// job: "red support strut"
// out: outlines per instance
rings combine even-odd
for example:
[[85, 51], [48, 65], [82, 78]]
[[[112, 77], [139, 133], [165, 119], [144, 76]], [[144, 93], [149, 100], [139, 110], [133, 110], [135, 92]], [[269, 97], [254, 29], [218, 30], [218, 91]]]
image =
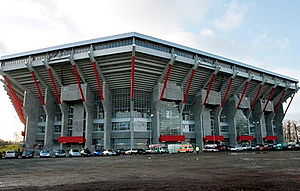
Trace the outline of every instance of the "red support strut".
[[196, 69], [193, 69], [190, 77], [188, 85], [186, 89], [183, 103], [186, 103], [188, 97], [189, 91], [193, 81], [195, 70]]
[[73, 65], [73, 67], [74, 71], [78, 86], [81, 96], [81, 97], [84, 103], [86, 101], [84, 95], [81, 85], [79, 75], [77, 70], [77, 66], [75, 65]]
[[167, 73], [164, 83], [162, 91], [160, 96], [160, 100], [162, 100], [164, 95], [164, 93], [166, 88], [170, 73], [172, 69], [173, 65], [170, 64], [168, 67]]
[[104, 98], [102, 86], [100, 81], [99, 74], [97, 69], [96, 62], [92, 62], [93, 67], [96, 79], [96, 81], [98, 86], [98, 90], [100, 95], [100, 99], [103, 100], [104, 100]]
[[135, 77], [135, 56], [132, 56], [131, 69], [131, 93], [130, 95], [132, 99], [135, 97], [134, 87]]
[[203, 103], [203, 105], [205, 105], [207, 101], [212, 87], [215, 80], [217, 76], [218, 75], [214, 74], [213, 75], [208, 88], [205, 99]]
[[18, 115], [22, 123], [24, 124], [26, 123], [26, 119], [24, 114], [23, 105], [21, 101], [17, 96], [15, 91], [11, 85], [9, 80], [5, 75], [4, 78], [7, 86], [9, 90], [9, 95], [11, 96], [13, 104], [14, 104]]
[[38, 82], [37, 81], [37, 77], [36, 79], [35, 73], [33, 70], [31, 73], [34, 80], [35, 85], [38, 91], [39, 96], [41, 104], [44, 105], [45, 105], [44, 97], [43, 96]]
[[285, 111], [283, 116], [285, 116], [288, 110], [293, 99], [296, 93], [294, 93], [291, 98], [289, 103]]
[[263, 112], [265, 112], [265, 110], [274, 93], [275, 92], [275, 88], [272, 88], [272, 89], [268, 98], [267, 102], [264, 107], [262, 111]]
[[231, 88], [231, 86], [233, 82], [233, 78], [231, 78], [227, 87], [226, 92], [223, 99], [221, 103], [221, 107], [224, 107], [224, 105], [227, 99], [229, 92]]
[[281, 95], [275, 107], [274, 113], [276, 113], [278, 110], [282, 100], [286, 92], [286, 90], [284, 90]]
[[258, 91], [257, 92], [254, 100], [252, 104], [251, 105], [251, 111], [253, 111], [255, 105], [259, 97], [261, 90], [263, 86], [262, 83], [259, 87]]
[[237, 107], [237, 109], [240, 109], [240, 105], [243, 98], [247, 90], [249, 84], [248, 80], [245, 84], [244, 88], [242, 92], [242, 94], [239, 100]]
[[54, 80], [53, 74], [51, 68], [49, 68], [48, 71], [49, 76], [54, 89], [54, 90], [58, 103], [61, 104], [61, 101], [60, 96], [58, 92], [56, 84]]

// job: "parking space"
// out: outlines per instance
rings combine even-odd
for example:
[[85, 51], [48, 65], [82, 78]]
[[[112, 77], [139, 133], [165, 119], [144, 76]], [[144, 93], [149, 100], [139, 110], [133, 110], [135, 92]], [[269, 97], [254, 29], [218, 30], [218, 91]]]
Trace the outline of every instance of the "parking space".
[[82, 190], [91, 189], [114, 190], [191, 190], [281, 190], [300, 190], [300, 151], [271, 151], [267, 152], [263, 151], [245, 152], [222, 152], [212, 153], [206, 152], [202, 153], [162, 154], [97, 157], [36, 158], [23, 160], [19, 159], [11, 160], [0, 160], [0, 189], [7, 190], [13, 190], [17, 189], [22, 190]]

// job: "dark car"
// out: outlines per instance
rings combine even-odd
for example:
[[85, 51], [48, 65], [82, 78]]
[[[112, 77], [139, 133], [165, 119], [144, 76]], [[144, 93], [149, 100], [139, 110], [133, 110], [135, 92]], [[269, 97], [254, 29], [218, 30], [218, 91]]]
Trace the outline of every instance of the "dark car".
[[36, 152], [32, 151], [24, 151], [22, 154], [22, 158], [33, 158], [34, 157], [34, 153]]
[[91, 156], [92, 155], [91, 151], [87, 148], [84, 149], [83, 150], [82, 148], [81, 153], [82, 158], [84, 155], [84, 157], [87, 156]]
[[228, 146], [226, 145], [218, 145], [217, 148], [219, 151], [227, 151], [228, 150]]
[[55, 157], [66, 157], [66, 152], [63, 150], [57, 150], [55, 153]]
[[3, 158], [2, 153], [0, 150], [0, 159], [2, 159]]
[[135, 149], [137, 150], [137, 154], [140, 154], [141, 155], [146, 153], [144, 149]]
[[116, 154], [117, 155], [125, 155], [125, 149], [121, 148], [122, 149], [117, 149]]
[[94, 149], [93, 155], [96, 156], [103, 156], [103, 150], [97, 149], [95, 151]]

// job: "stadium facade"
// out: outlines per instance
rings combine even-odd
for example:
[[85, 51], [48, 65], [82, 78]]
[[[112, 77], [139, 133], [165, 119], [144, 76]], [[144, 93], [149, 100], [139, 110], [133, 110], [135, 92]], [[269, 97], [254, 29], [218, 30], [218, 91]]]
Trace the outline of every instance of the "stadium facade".
[[288, 107], [298, 89], [298, 80], [242, 63], [208, 53], [134, 32], [26, 52], [0, 57], [1, 65], [0, 72], [3, 77], [2, 81], [20, 119], [26, 125], [23, 133], [25, 144], [27, 148], [43, 147], [49, 149], [62, 148], [66, 149], [86, 147], [91, 148], [143, 148], [150, 144], [159, 143], [182, 143], [187, 142], [202, 147], [207, 143], [223, 143], [234, 146], [244, 142], [260, 144], [277, 141], [283, 141], [282, 121], [288, 108], [283, 109], [283, 102], [288, 101]]

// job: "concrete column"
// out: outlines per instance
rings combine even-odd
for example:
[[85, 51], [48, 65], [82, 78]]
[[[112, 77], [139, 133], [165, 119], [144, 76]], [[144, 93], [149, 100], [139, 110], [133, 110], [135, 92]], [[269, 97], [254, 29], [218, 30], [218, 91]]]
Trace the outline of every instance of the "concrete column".
[[73, 118], [72, 132], [72, 136], [83, 136], [84, 119], [84, 113], [85, 111], [82, 103], [74, 103]]
[[51, 94], [50, 90], [46, 89], [45, 92], [45, 104], [44, 108], [46, 116], [45, 136], [44, 141], [44, 148], [47, 149], [52, 149], [53, 143], [53, 139], [54, 123], [56, 106], [55, 101], [55, 97]]
[[266, 127], [266, 132], [268, 136], [272, 136], [274, 135], [273, 124], [273, 119], [275, 115], [274, 113], [266, 112], [265, 111], [265, 116], [264, 114]]
[[237, 145], [237, 141], [236, 139], [237, 135], [236, 128], [236, 117], [235, 117], [237, 112], [236, 103], [238, 98], [236, 97], [238, 96], [233, 96], [227, 101], [224, 107], [224, 112], [226, 113], [228, 125], [229, 139], [230, 144], [231, 146], [235, 146]]
[[258, 144], [262, 144], [264, 143], [263, 138], [267, 135], [266, 130], [265, 120], [264, 116], [262, 112], [263, 106], [263, 104], [261, 100], [259, 100], [257, 104], [255, 106], [252, 114], [253, 118], [253, 121], [257, 123], [255, 123], [256, 127], [255, 126], [256, 131], [255, 136], [257, 145]]
[[221, 114], [223, 110], [223, 108], [219, 106], [217, 107], [216, 107], [214, 111], [215, 113], [215, 119], [214, 117], [215, 123], [215, 129], [216, 133], [214, 134], [219, 135], [220, 135], [221, 131], [220, 126], [220, 120]]
[[32, 148], [35, 143], [35, 139], [37, 131], [38, 124], [39, 110], [40, 102], [39, 100], [33, 93], [29, 92], [25, 92], [24, 101], [24, 110], [26, 117], [25, 143], [25, 147], [30, 149], [31, 148]]
[[154, 101], [153, 100], [152, 105], [153, 116], [152, 121], [153, 119], [152, 124], [152, 133], [151, 137], [153, 138], [153, 142], [151, 143], [156, 144], [160, 143], [159, 142], [160, 133], [159, 128], [159, 113], [160, 105], [160, 101]]
[[273, 120], [274, 120], [274, 124], [276, 127], [276, 136], [280, 137], [279, 138], [279, 142], [284, 142], [284, 138], [283, 127], [282, 121], [284, 117], [284, 113], [283, 106], [284, 105], [280, 104], [279, 108], [277, 112], [278, 113], [275, 113]]
[[132, 99], [130, 102], [130, 144], [131, 148], [132, 148], [136, 147], [134, 145], [134, 116], [135, 118], [134, 113], [134, 102]]
[[84, 108], [86, 113], [85, 120], [85, 137], [86, 141], [85, 144], [85, 148], [87, 148], [91, 149], [92, 145], [92, 140], [93, 122], [93, 114], [94, 104], [93, 106], [94, 100], [94, 95], [93, 93], [87, 85], [86, 96], [86, 102], [83, 103]]
[[[61, 131], [61, 135], [62, 137], [67, 136], [67, 131], [68, 115], [68, 105], [66, 103], [62, 102], [63, 103], [59, 105], [62, 115]], [[64, 144], [60, 143], [60, 149], [63, 149], [63, 145]]]
[[111, 93], [106, 82], [104, 80], [103, 85], [104, 99], [102, 102], [104, 110], [104, 149], [110, 149], [111, 147], [111, 138], [112, 120], [112, 108]]
[[203, 140], [203, 122], [202, 113], [204, 109], [204, 106], [202, 102], [201, 96], [196, 96], [196, 98], [193, 110], [194, 110], [195, 129], [196, 139], [196, 145], [200, 147], [200, 149], [203, 149], [204, 145]]

